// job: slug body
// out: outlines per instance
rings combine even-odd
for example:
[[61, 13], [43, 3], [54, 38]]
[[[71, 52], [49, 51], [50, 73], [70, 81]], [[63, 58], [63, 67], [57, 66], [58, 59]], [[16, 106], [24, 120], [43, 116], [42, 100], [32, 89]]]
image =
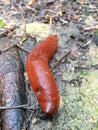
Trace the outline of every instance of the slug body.
[[55, 35], [51, 35], [42, 42], [35, 47], [29, 54], [27, 58], [26, 65], [28, 75], [29, 81], [30, 79], [31, 86], [37, 98], [44, 113], [51, 115], [55, 113], [59, 105], [59, 96], [57, 87], [56, 82], [50, 69], [48, 65], [49, 60], [52, 58], [57, 48], [58, 44], [57, 40], [57, 36]]

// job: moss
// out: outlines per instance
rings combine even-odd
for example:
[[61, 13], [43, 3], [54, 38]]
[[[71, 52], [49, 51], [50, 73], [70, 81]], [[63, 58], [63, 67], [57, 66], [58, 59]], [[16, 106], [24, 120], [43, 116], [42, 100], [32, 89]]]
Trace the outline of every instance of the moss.
[[[62, 122], [62, 120], [64, 121], [63, 117], [64, 118], [66, 123], [60, 123], [61, 124], [57, 127], [60, 129], [75, 130], [97, 130], [98, 128], [98, 70], [93, 71], [92, 69], [91, 71], [87, 72], [90, 74], [86, 75], [82, 75], [83, 81], [82, 79], [82, 83], [80, 87], [70, 86], [66, 86], [66, 90], [67, 92], [62, 98], [63, 105], [60, 108], [62, 112], [63, 109], [63, 113], [61, 117], [60, 115], [60, 121]], [[66, 116], [63, 116], [64, 115]]]

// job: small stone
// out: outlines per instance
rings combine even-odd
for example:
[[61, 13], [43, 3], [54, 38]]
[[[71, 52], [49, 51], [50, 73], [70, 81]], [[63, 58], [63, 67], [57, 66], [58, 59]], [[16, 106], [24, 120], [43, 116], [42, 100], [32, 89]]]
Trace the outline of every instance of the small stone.
[[50, 120], [47, 124], [47, 129], [50, 130], [52, 129], [52, 122]]
[[35, 117], [33, 120], [32, 118], [32, 124], [36, 124], [37, 120]]
[[78, 56], [78, 51], [75, 49], [74, 49], [70, 52], [69, 56], [72, 60], [76, 60], [76, 59]]

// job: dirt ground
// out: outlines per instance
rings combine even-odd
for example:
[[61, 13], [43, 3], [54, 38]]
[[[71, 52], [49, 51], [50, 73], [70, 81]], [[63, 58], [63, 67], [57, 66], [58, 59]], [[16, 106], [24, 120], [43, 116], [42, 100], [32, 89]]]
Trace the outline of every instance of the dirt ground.
[[[58, 110], [56, 114], [50, 117], [48, 117], [42, 112], [38, 102], [36, 98], [31, 90], [29, 82], [27, 76], [26, 69], [24, 73], [25, 76], [26, 90], [28, 102], [36, 109], [27, 109], [25, 113], [26, 113], [25, 118], [25, 122], [23, 126], [23, 130], [98, 130], [98, 0], [47, 0], [48, 1], [42, 0], [14, 0], [10, 2], [10, 0], [0, 0], [0, 38], [7, 36], [6, 37], [10, 38], [13, 43], [14, 44], [18, 43], [28, 50], [30, 51], [37, 44], [51, 34], [57, 34], [58, 38], [58, 48], [53, 58], [50, 62], [50, 68], [54, 67], [55, 64], [61, 57], [63, 55], [70, 51], [70, 53], [64, 56], [62, 60], [58, 63], [52, 71], [56, 80], [58, 87], [60, 98], [60, 104]], [[25, 63], [27, 54], [24, 50], [19, 49], [22, 60], [24, 64], [25, 69]]]

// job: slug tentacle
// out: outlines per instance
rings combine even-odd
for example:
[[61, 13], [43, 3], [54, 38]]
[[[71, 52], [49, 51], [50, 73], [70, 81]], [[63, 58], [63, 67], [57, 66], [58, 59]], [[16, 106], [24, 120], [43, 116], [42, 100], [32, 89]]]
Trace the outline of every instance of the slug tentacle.
[[50, 115], [55, 113], [59, 105], [59, 102], [60, 98], [58, 92], [57, 86], [55, 80], [51, 71], [48, 65], [49, 60], [52, 58], [57, 48], [57, 36], [55, 35], [51, 35], [42, 42], [35, 47], [30, 53], [27, 58], [26, 65], [28, 75], [31, 85], [33, 91], [37, 98], [44, 113]]

